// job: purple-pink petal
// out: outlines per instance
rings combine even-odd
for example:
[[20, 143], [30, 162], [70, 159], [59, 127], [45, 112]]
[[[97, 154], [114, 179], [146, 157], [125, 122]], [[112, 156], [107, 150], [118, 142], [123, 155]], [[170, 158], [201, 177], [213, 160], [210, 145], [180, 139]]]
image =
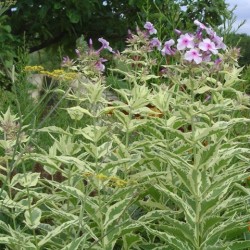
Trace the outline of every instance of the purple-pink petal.
[[111, 53], [113, 51], [111, 47], [109, 46], [109, 42], [106, 40], [102, 38], [99, 38], [98, 41], [102, 43], [102, 46], [100, 50], [103, 49], [108, 49]]
[[171, 46], [175, 44], [175, 41], [173, 39], [169, 39], [171, 40], [165, 42], [162, 50], [161, 51], [162, 55], [174, 55], [175, 53], [175, 49], [172, 49]]
[[207, 29], [207, 27], [202, 23], [197, 20], [195, 20], [194, 23], [196, 25], [200, 28], [203, 29]]
[[218, 54], [218, 52], [214, 43], [215, 42], [213, 42], [209, 39], [207, 38], [205, 39], [201, 42], [199, 44], [199, 48], [204, 51], [209, 51], [213, 53], [214, 54]]
[[157, 31], [154, 27], [154, 25], [150, 22], [146, 22], [144, 26], [145, 29], [148, 30], [148, 31], [150, 35], [158, 33], [157, 32]]
[[156, 38], [152, 38], [152, 40], [150, 42], [150, 47], [152, 48], [156, 47], [159, 51], [161, 48], [161, 43], [158, 38], [154, 37]]
[[177, 45], [177, 49], [179, 50], [183, 50], [187, 48], [194, 48], [194, 37], [188, 34], [184, 34], [186, 35], [181, 35], [179, 39], [176, 41], [178, 41]]
[[105, 70], [105, 65], [102, 63], [104, 62], [108, 61], [107, 60], [103, 58], [100, 58], [95, 64], [96, 69], [102, 72]]
[[197, 49], [192, 49], [188, 51], [187, 51], [184, 56], [184, 59], [191, 62], [191, 61], [195, 61], [196, 64], [198, 64], [202, 62], [202, 58], [201, 55]]

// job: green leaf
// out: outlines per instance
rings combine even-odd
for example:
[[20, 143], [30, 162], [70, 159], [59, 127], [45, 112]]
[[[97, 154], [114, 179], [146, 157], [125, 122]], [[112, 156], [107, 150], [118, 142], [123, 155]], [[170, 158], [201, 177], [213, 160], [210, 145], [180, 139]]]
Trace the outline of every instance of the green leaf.
[[[63, 156], [59, 156], [53, 157], [53, 159], [54, 161], [59, 162], [70, 165], [75, 165], [79, 170], [80, 171], [91, 171], [92, 173], [92, 170], [89, 165], [90, 164], [86, 164], [86, 162], [78, 159], [79, 158], [71, 156], [67, 156], [61, 155]], [[62, 170], [59, 168], [58, 170], [64, 174], [66, 175], [66, 173]]]
[[63, 7], [62, 3], [58, 2], [57, 2], [53, 3], [54, 10], [55, 9], [61, 9]]
[[137, 242], [137, 244], [142, 241], [142, 239], [138, 234], [130, 233], [129, 234], [125, 234], [122, 238], [123, 238], [123, 245], [124, 249], [131, 249], [131, 247], [133, 247]]
[[88, 110], [83, 108], [79, 106], [75, 106], [77, 107], [66, 108], [67, 111], [71, 118], [71, 119], [76, 120], [81, 120], [84, 115], [87, 115], [91, 117], [94, 117]]
[[212, 90], [212, 88], [208, 86], [204, 86], [200, 88], [199, 88], [193, 92], [196, 94], [203, 94], [211, 90]]
[[171, 246], [175, 248], [176, 249], [180, 249], [191, 250], [194, 248], [191, 246], [187, 244], [189, 243], [185, 242], [184, 242], [173, 235], [170, 234], [166, 232], [162, 232], [158, 230], [155, 230], [149, 227], [144, 224], [141, 225], [150, 233], [163, 240], [166, 244]]
[[71, 196], [72, 196], [80, 200], [84, 200], [85, 198], [85, 194], [84, 194], [78, 189], [74, 187], [61, 184], [62, 185], [55, 184], [57, 187]]
[[105, 230], [108, 230], [109, 226], [115, 222], [117, 222], [120, 217], [128, 207], [128, 206], [131, 201], [131, 197], [129, 197], [117, 202], [108, 208], [108, 209], [105, 216], [104, 225]]
[[167, 189], [167, 188], [161, 186], [157, 184], [158, 185], [154, 185], [154, 187], [165, 194], [177, 205], [184, 210], [184, 211], [186, 218], [186, 219], [190, 225], [194, 227], [195, 223], [195, 212], [189, 204], [183, 199], [181, 197]]
[[110, 132], [110, 128], [106, 126], [101, 127], [99, 126], [87, 125], [87, 127], [81, 129], [77, 129], [76, 132], [76, 134], [80, 134], [84, 136], [87, 139], [93, 142], [97, 142]]
[[9, 228], [7, 224], [1, 220], [0, 221], [0, 228], [6, 232], [7, 234], [9, 232]]
[[70, 9], [66, 11], [66, 13], [69, 18], [71, 23], [79, 23], [81, 17], [79, 13], [78, 12], [78, 11]]
[[86, 144], [83, 145], [85, 149], [89, 154], [95, 158], [99, 159], [111, 153], [112, 145], [112, 141], [108, 141], [110, 142], [106, 142], [99, 146], [98, 147], [92, 143]]
[[82, 236], [76, 239], [75, 239], [64, 247], [63, 246], [62, 250], [69, 250], [78, 249], [80, 248], [80, 244], [82, 248], [84, 243], [81, 242], [86, 241], [87, 234], [86, 234]]
[[80, 200], [84, 202], [84, 207], [89, 216], [98, 224], [102, 221], [100, 219], [101, 217], [103, 215], [101, 215], [99, 206], [94, 202], [94, 200], [84, 194], [78, 189], [74, 187], [63, 185], [53, 184], [56, 186], [60, 189], [65, 192], [71, 196], [75, 197], [78, 200]]
[[13, 242], [13, 237], [5, 236], [0, 236], [0, 243], [2, 244], [6, 244], [7, 245], [12, 242]]
[[178, 175], [180, 179], [182, 182], [191, 193], [195, 194], [194, 181], [192, 178], [193, 169], [191, 165], [189, 164], [183, 159], [179, 156], [173, 153], [163, 149], [159, 147], [156, 147], [157, 151], [157, 155], [155, 152], [154, 155], [156, 157], [164, 161], [165, 162], [170, 163]]
[[118, 119], [123, 125], [125, 129], [124, 129], [125, 131], [128, 130], [128, 129], [130, 122], [129, 116], [124, 114], [124, 113], [121, 112], [117, 110], [116, 109], [114, 113], [115, 115]]
[[66, 131], [59, 127], [55, 126], [47, 126], [49, 127], [45, 127], [38, 130], [40, 132], [56, 133], [61, 134], [71, 135], [70, 133]]
[[207, 235], [208, 232], [219, 224], [223, 221], [223, 218], [221, 216], [217, 215], [212, 215], [212, 213], [210, 214], [206, 216], [205, 215], [203, 221], [201, 225], [202, 225], [202, 231], [203, 235]]
[[40, 247], [42, 246], [48, 242], [54, 237], [61, 233], [62, 232], [66, 229], [73, 225], [76, 225], [77, 221], [75, 220], [70, 220], [72, 221], [68, 221], [63, 223], [59, 226], [54, 229], [46, 235], [43, 239], [38, 242], [38, 246]]
[[33, 208], [29, 209], [31, 210], [26, 210], [24, 214], [25, 220], [26, 225], [30, 228], [33, 229], [37, 228], [40, 223], [41, 218], [42, 214], [42, 213], [41, 209], [37, 208], [37, 207]]
[[250, 215], [248, 215], [236, 217], [236, 215], [234, 216], [219, 224], [211, 230], [208, 233], [205, 237], [206, 238], [203, 242], [203, 245], [211, 245], [218, 241], [221, 237], [222, 235], [224, 236], [233, 229], [235, 231], [243, 229], [247, 229], [247, 222], [249, 221], [250, 217]]
[[40, 177], [40, 173], [33, 173], [29, 172], [25, 174], [16, 174], [14, 178], [12, 180], [11, 185], [15, 186], [14, 185], [18, 182], [22, 187], [32, 187], [36, 186]]

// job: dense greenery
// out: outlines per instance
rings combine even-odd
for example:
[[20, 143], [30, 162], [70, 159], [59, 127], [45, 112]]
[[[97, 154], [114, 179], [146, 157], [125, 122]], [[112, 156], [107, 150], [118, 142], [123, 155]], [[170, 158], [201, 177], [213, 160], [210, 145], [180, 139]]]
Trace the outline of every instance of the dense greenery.
[[[161, 39], [174, 36], [174, 29], [189, 30], [193, 25], [193, 20], [198, 19], [213, 26], [217, 26], [223, 23], [223, 20], [229, 16], [228, 10], [224, 0], [216, 1], [162, 0], [142, 0], [138, 1], [116, 0], [87, 0], [81, 1], [69, 0], [65, 1], [57, 0], [53, 1], [29, 0], [19, 0], [15, 1], [1, 1], [5, 3], [12, 3], [11, 8], [7, 8], [0, 20], [1, 25], [0, 30], [0, 41], [1, 46], [0, 55], [0, 85], [8, 89], [11, 89], [10, 74], [10, 68], [14, 61], [17, 61], [20, 48], [27, 53], [37, 52], [31, 57], [41, 63], [46, 63], [47, 57], [55, 57], [53, 65], [49, 65], [47, 61], [47, 67], [59, 65], [62, 57], [65, 53], [72, 55], [74, 52], [71, 47], [76, 45], [76, 40], [83, 34], [86, 40], [92, 38], [94, 42], [100, 37], [104, 37], [110, 41], [116, 49], [123, 50], [125, 43], [125, 37], [127, 37], [128, 29], [135, 29], [136, 24], [141, 25], [141, 20], [149, 20], [156, 23]], [[42, 49], [46, 49], [45, 53]]]
[[[226, 50], [222, 40], [201, 23], [196, 22], [198, 29], [193, 35], [189, 32], [175, 41], [170, 39], [159, 49], [159, 42], [151, 37], [156, 31], [150, 22], [129, 37], [127, 48], [121, 53], [115, 54], [106, 40], [98, 39], [103, 44], [97, 51], [90, 45], [84, 49], [78, 47], [78, 56], [72, 60], [65, 56], [62, 69], [49, 71], [40, 66], [28, 66], [24, 69], [49, 76], [58, 83], [46, 91], [58, 97], [52, 105], [46, 107], [42, 122], [36, 123], [37, 114], [36, 109], [42, 102], [43, 95], [28, 113], [22, 113], [20, 102], [21, 95], [17, 91], [19, 77], [13, 80], [15, 104], [18, 108], [16, 115], [8, 108], [1, 112], [0, 119], [0, 183], [0, 247], [9, 249], [34, 250], [42, 249], [141, 250], [211, 250], [220, 249], [225, 250], [250, 249], [249, 223], [250, 219], [249, 208], [249, 144], [249, 97], [237, 88], [242, 82], [239, 77], [242, 70], [238, 65], [234, 49]], [[104, 51], [114, 56], [114, 66], [109, 68], [109, 76], [125, 85], [113, 89], [113, 100], [108, 97], [106, 78], [104, 72]], [[45, 121], [57, 112], [71, 121], [65, 126], [52, 119], [46, 127]], [[26, 124], [27, 116], [33, 117], [33, 122]], [[67, 106], [63, 105], [62, 100], [67, 100]], [[211, 36], [214, 41], [204, 39]]]
[[[183, 29], [183, 22], [187, 27], [196, 19], [209, 23], [216, 26], [221, 25], [223, 21], [222, 17], [229, 15], [224, 0], [216, 1], [179, 1], [173, 0], [139, 1], [113, 0], [101, 1], [103, 0], [65, 1], [58, 0], [52, 1], [30, 0], [18, 0], [7, 13], [12, 30], [12, 34], [22, 40], [24, 35], [30, 51], [31, 52], [56, 44], [66, 44], [71, 46], [82, 33], [87, 39], [91, 37], [95, 40], [103, 35], [115, 44], [123, 41], [128, 29], [134, 29], [136, 22], [140, 22], [140, 17], [144, 20], [148, 19], [152, 21], [160, 20], [168, 27], [168, 31], [175, 28]], [[182, 6], [189, 6], [186, 11], [181, 9]]]
[[240, 48], [240, 53], [239, 64], [242, 66], [247, 65], [245, 66], [250, 65], [250, 52], [249, 48], [250, 40], [250, 36], [246, 34], [230, 34], [227, 39], [230, 46], [232, 46]]
[[[249, 179], [250, 149], [250, 128], [248, 84], [250, 79], [248, 67], [244, 76], [247, 81], [241, 79], [243, 68], [238, 65], [239, 49], [226, 47], [223, 39], [208, 26], [194, 19], [198, 18], [215, 26], [223, 22], [217, 8], [221, 8], [222, 17], [227, 13], [223, 0], [219, 1], [159, 1], [45, 1], [19, 0], [12, 11], [2, 8], [7, 15], [1, 17], [2, 52], [1, 80], [11, 91], [0, 91], [0, 249], [21, 250], [72, 250], [76, 249], [105, 250], [245, 250], [250, 249]], [[31, 60], [34, 64], [37, 54], [30, 57], [29, 52], [42, 48], [56, 47], [60, 44], [63, 54], [70, 45], [73, 52], [69, 57], [60, 55], [43, 50], [43, 59], [50, 68], [39, 65], [27, 65]], [[29, 83], [36, 79], [43, 83], [34, 86]], [[180, 8], [181, 4], [190, 6], [185, 11]], [[155, 26], [143, 20], [157, 21]], [[128, 26], [132, 30], [125, 41]], [[175, 27], [181, 29], [182, 33], [174, 32]], [[117, 53], [116, 48], [124, 46], [123, 50]], [[101, 37], [111, 37], [110, 43]], [[248, 38], [240, 35], [243, 42]], [[90, 41], [86, 42], [91, 36], [94, 44]], [[18, 50], [10, 50], [15, 45]]]

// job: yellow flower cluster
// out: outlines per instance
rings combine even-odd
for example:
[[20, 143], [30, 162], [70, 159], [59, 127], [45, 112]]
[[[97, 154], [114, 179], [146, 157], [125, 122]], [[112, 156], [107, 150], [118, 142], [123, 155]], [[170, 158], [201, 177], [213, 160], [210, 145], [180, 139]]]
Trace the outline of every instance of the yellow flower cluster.
[[45, 69], [43, 68], [45, 67], [34, 65], [36, 66], [25, 66], [24, 71], [29, 72], [38, 71], [39, 72]]
[[77, 74], [73, 72], [66, 72], [63, 70], [58, 69], [56, 70], [51, 71], [53, 72], [43, 70], [41, 71], [40, 72], [40, 73], [52, 78], [54, 78], [58, 80], [71, 80], [75, 79]]
[[3, 7], [8, 7], [16, 3], [16, 1], [14, 0], [6, 0], [4, 1], [0, 1], [0, 5], [1, 9]]
[[128, 182], [119, 178], [120, 177], [112, 176], [110, 177], [101, 173], [102, 174], [94, 174], [90, 172], [85, 172], [84, 171], [83, 176], [88, 178], [89, 177], [93, 177], [101, 181], [108, 181], [109, 186], [114, 187], [122, 188], [126, 186], [127, 184], [128, 186]]
[[55, 79], [60, 80], [67, 80], [69, 81], [75, 79], [77, 75], [75, 72], [67, 72], [61, 69], [57, 69], [52, 71], [51, 72], [44, 69], [44, 67], [40, 66], [26, 66], [24, 69], [24, 71], [28, 72], [32, 72], [34, 71], [39, 72], [39, 73]]

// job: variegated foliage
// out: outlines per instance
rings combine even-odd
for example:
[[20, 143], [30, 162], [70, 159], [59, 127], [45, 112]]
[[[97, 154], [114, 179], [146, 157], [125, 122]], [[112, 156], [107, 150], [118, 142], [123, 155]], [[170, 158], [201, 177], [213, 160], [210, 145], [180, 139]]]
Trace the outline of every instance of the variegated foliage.
[[[118, 63], [127, 65], [113, 71], [123, 77], [131, 88], [116, 90], [119, 101], [106, 101], [102, 93], [106, 90], [101, 78], [92, 79], [92, 84], [84, 83], [85, 93], [80, 97], [73, 91], [64, 93], [75, 105], [63, 111], [72, 118], [72, 123], [67, 129], [51, 126], [38, 129], [39, 134], [48, 133], [53, 141], [47, 150], [38, 147], [31, 152], [30, 147], [34, 140], [34, 132], [25, 138], [24, 130], [29, 135], [28, 128], [17, 127], [16, 117], [7, 112], [1, 116], [1, 134], [0, 146], [3, 153], [1, 159], [1, 186], [0, 246], [7, 249], [96, 249], [100, 250], [123, 249], [171, 249], [186, 250], [249, 249], [250, 245], [247, 227], [250, 220], [249, 209], [249, 190], [245, 184], [249, 174], [249, 119], [234, 115], [243, 110], [248, 110], [249, 98], [233, 87], [239, 83], [240, 69], [235, 65], [226, 62], [218, 71], [213, 64], [191, 65], [166, 65], [163, 76], [156, 76], [149, 59], [145, 56], [139, 64], [133, 59], [137, 49], [127, 49], [121, 56]], [[40, 170], [35, 172], [25, 169], [30, 162], [39, 163]], [[241, 129], [236, 134], [235, 127]]]

